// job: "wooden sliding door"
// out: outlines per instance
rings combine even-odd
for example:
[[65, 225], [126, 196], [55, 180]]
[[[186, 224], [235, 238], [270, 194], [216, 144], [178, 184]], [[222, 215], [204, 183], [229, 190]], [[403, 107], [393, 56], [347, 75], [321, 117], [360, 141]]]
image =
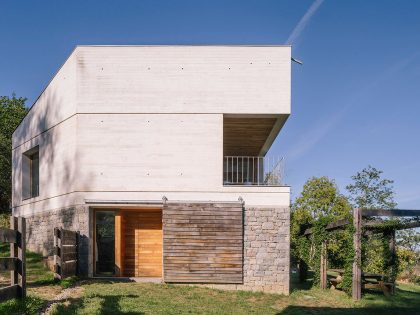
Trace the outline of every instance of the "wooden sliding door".
[[169, 202], [164, 205], [163, 215], [164, 229], [164, 282], [209, 283], [235, 283], [239, 284], [243, 282], [243, 203], [183, 203]]
[[121, 212], [122, 223], [123, 247], [122, 255], [123, 267], [123, 275], [134, 277], [162, 277], [162, 209], [142, 209], [140, 210], [129, 210]]

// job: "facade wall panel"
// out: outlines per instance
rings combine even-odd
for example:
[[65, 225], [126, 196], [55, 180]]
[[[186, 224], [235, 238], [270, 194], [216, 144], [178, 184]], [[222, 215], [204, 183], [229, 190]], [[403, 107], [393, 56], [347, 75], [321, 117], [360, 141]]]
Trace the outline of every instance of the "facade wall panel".
[[242, 283], [243, 279], [243, 207], [241, 203], [166, 203], [163, 208], [163, 247], [164, 281], [169, 282], [218, 283]]

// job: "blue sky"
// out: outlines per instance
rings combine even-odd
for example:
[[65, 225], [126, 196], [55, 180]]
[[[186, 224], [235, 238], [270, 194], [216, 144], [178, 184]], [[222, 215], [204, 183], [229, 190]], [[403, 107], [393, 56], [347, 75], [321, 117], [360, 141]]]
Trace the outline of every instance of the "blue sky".
[[10, 95], [13, 91], [19, 96], [26, 96], [30, 106], [59, 67], [77, 44], [285, 44], [290, 37], [293, 45], [293, 57], [303, 60], [304, 66], [292, 65], [292, 114], [272, 148], [270, 154], [284, 156], [286, 160], [286, 182], [292, 186], [293, 199], [299, 192], [307, 177], [326, 175], [335, 179], [343, 194], [352, 174], [370, 164], [384, 171], [384, 176], [395, 180], [396, 200], [401, 208], [420, 208], [420, 1], [369, 1], [363, 0], [341, 1], [336, 0], [266, 1], [92, 1], [17, 1], [1, 0], [0, 7], [0, 95]]

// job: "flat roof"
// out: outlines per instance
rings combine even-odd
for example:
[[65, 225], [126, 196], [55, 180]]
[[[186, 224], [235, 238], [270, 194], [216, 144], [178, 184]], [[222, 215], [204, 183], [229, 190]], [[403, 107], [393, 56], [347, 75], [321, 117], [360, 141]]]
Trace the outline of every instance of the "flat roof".
[[272, 45], [266, 44], [268, 45], [260, 44], [168, 44], [146, 45], [148, 44], [142, 45], [117, 45], [107, 44], [105, 45], [76, 45], [76, 47], [178, 47], [232, 47], [292, 47], [292, 45], [284, 44]]

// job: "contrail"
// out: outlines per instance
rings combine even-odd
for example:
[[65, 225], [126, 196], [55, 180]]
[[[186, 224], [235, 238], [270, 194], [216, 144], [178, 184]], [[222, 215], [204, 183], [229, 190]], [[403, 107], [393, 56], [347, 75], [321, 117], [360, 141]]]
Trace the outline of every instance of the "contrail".
[[286, 44], [291, 44], [295, 42], [295, 41], [300, 35], [308, 23], [311, 18], [316, 12], [324, 0], [315, 0], [293, 30], [286, 42]]

